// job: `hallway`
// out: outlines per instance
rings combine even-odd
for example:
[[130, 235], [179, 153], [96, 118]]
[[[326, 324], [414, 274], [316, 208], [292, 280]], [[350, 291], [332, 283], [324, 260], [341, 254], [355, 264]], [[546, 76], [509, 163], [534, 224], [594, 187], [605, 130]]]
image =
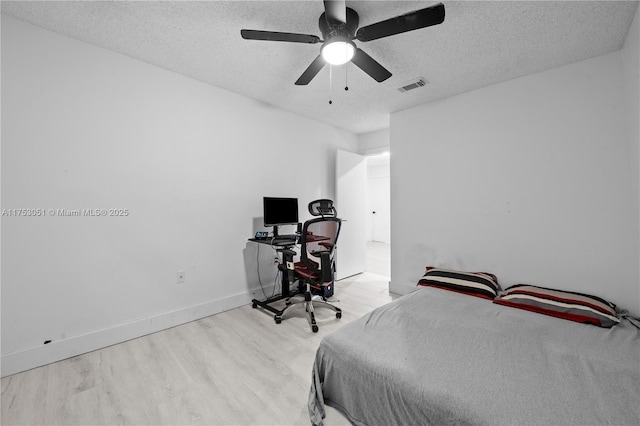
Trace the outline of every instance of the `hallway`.
[[390, 278], [390, 244], [376, 241], [369, 241], [367, 244], [366, 271], [372, 273], [384, 276]]

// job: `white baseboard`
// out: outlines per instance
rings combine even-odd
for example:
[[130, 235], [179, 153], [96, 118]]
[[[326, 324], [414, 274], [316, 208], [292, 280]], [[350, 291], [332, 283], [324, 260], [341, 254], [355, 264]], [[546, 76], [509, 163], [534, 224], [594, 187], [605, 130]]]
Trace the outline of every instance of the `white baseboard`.
[[389, 291], [400, 295], [404, 295], [415, 290], [416, 290], [416, 283], [395, 283], [391, 281], [389, 283]]
[[43, 345], [1, 355], [1, 376], [3, 377], [106, 347], [206, 317], [250, 303], [253, 295], [262, 301], [261, 290], [255, 290], [250, 293], [246, 292], [182, 309], [100, 330], [93, 331], [83, 335], [75, 336]]

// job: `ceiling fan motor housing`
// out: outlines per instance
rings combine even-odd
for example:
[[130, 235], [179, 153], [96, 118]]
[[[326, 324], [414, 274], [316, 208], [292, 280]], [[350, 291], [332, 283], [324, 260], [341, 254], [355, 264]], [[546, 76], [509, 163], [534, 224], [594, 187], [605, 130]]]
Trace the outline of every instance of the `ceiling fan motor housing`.
[[356, 11], [347, 7], [346, 10], [346, 23], [330, 20], [326, 17], [326, 13], [322, 13], [319, 19], [319, 28], [323, 36], [325, 43], [336, 38], [348, 41], [352, 40], [354, 37], [359, 24], [359, 17]]

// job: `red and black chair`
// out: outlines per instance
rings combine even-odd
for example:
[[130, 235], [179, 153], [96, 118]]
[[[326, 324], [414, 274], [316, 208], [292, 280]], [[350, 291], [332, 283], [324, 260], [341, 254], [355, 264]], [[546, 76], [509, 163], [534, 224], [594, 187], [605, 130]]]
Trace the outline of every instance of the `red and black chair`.
[[295, 300], [291, 297], [287, 302], [287, 306], [276, 321], [281, 320], [285, 314], [298, 307], [304, 307], [308, 321], [313, 332], [317, 332], [318, 328], [315, 318], [314, 307], [326, 307], [336, 312], [336, 317], [341, 319], [341, 309], [331, 304], [327, 300], [326, 294], [332, 294], [335, 275], [335, 252], [342, 221], [338, 218], [332, 200], [322, 199], [309, 203], [309, 212], [316, 217], [305, 222], [302, 228], [300, 238], [300, 260], [294, 263], [294, 279], [298, 280], [305, 300]]

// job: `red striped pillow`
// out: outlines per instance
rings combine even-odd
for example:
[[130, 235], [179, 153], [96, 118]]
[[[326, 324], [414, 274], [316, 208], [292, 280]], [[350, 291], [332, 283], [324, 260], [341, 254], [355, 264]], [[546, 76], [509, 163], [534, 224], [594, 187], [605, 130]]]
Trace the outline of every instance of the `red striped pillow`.
[[558, 290], [523, 284], [518, 284], [508, 288], [495, 299], [494, 303], [535, 312], [578, 322], [592, 324], [602, 327], [609, 328], [621, 322], [615, 310], [616, 305], [598, 297], [580, 293]]
[[494, 274], [483, 272], [468, 272], [444, 269], [432, 267], [427, 267], [424, 275], [419, 281], [417, 285], [441, 288], [488, 299], [494, 299], [500, 289], [497, 278]]

